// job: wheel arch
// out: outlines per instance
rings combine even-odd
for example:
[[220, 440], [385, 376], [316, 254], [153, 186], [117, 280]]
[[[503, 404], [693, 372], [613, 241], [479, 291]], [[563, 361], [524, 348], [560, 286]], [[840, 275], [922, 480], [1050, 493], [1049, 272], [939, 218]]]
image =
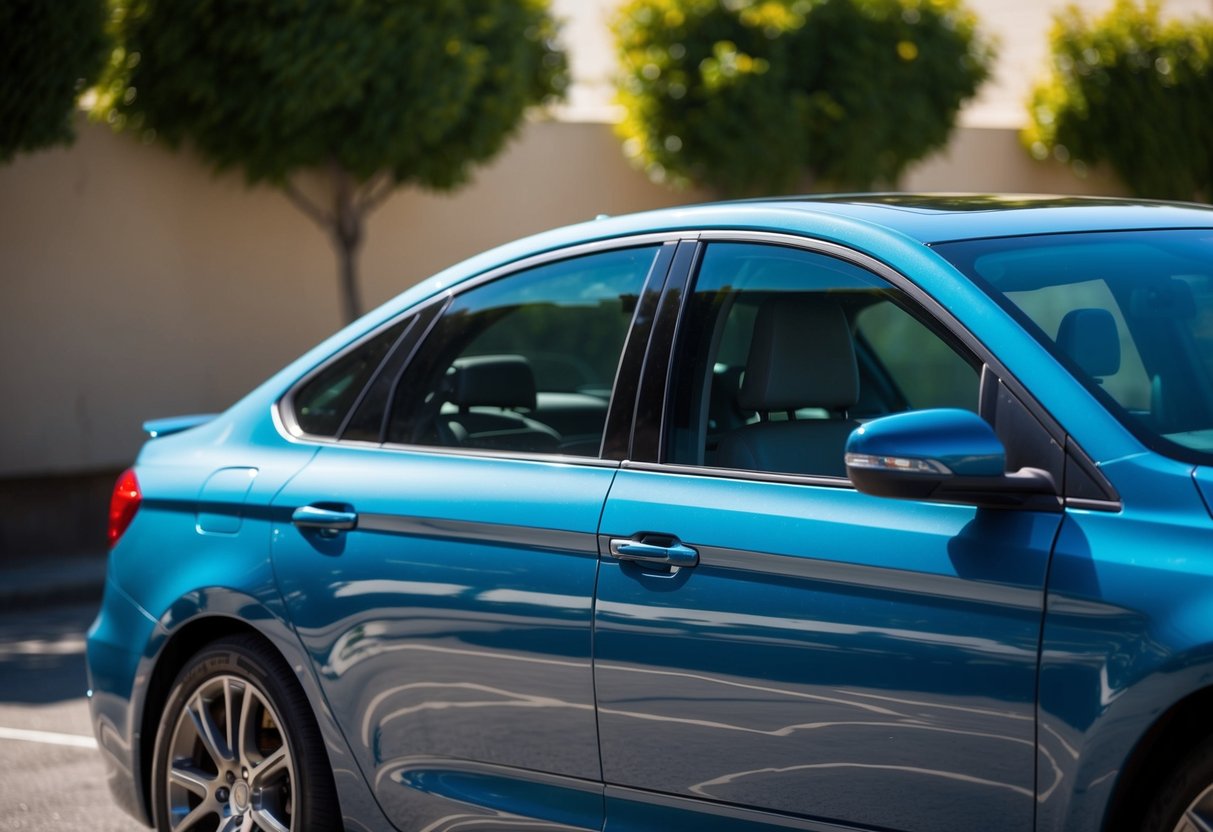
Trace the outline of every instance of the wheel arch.
[[335, 782], [340, 811], [347, 825], [357, 829], [364, 818], [382, 818], [381, 826], [388, 823], [352, 755], [342, 729], [336, 724], [311, 660], [286, 616], [277, 588], [263, 584], [250, 591], [221, 586], [195, 587], [161, 608], [156, 630], [136, 673], [149, 681], [135, 688], [143, 691], [131, 702], [131, 759], [137, 804], [151, 824], [151, 763], [160, 716], [175, 678], [188, 659], [208, 643], [233, 634], [252, 633], [283, 658], [309, 702], [321, 736]]
[[151, 785], [152, 759], [160, 717], [176, 677], [190, 658], [212, 642], [231, 635], [246, 634], [256, 637], [281, 657], [282, 652], [275, 643], [247, 621], [224, 615], [200, 615], [180, 625], [170, 633], [158, 654], [149, 678], [139, 720], [137, 756], [140, 803], [148, 818], [152, 818]]
[[1193, 691], [1172, 705], [1153, 721], [1134, 746], [1116, 781], [1106, 812], [1105, 832], [1135, 832], [1149, 807], [1151, 796], [1170, 773], [1170, 769], [1192, 749], [1213, 734], [1213, 685]]

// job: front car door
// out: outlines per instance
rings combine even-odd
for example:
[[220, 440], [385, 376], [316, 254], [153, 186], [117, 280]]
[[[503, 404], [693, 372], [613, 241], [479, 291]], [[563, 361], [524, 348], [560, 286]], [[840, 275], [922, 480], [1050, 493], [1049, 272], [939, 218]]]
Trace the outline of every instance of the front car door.
[[353, 399], [344, 366], [363, 366], [345, 356], [304, 382], [288, 404], [304, 426], [343, 423], [277, 498], [272, 560], [292, 621], [318, 669], [321, 685], [359, 766], [387, 814], [402, 829], [488, 828], [600, 829], [603, 805], [591, 675], [591, 606], [598, 565], [595, 531], [617, 464], [600, 456], [616, 373], [631, 327], [644, 328], [646, 280], [660, 285], [674, 246], [655, 243], [594, 252], [518, 269], [439, 299], [396, 327], [404, 331], [346, 415], [332, 403]]
[[1062, 514], [1058, 511], [1004, 511], [879, 499], [855, 492], [842, 470], [843, 442], [867, 418], [923, 407], [964, 407], [1031, 438], [1017, 463], [1056, 469], [1061, 447], [954, 333], [957, 325], [885, 268], [836, 247], [724, 234], [707, 237], [682, 299], [679, 326], [656, 333], [648, 368], [659, 376], [641, 394], [661, 396], [668, 367], [669, 391], [657, 420], [637, 425], [630, 453], [610, 491], [599, 532], [603, 556], [595, 610], [595, 676], [608, 831], [726, 826], [744, 820], [756, 828], [873, 828], [943, 832], [1032, 828], [1038, 764], [1045, 778], [1052, 761], [1036, 758], [1036, 674], [1047, 560]]

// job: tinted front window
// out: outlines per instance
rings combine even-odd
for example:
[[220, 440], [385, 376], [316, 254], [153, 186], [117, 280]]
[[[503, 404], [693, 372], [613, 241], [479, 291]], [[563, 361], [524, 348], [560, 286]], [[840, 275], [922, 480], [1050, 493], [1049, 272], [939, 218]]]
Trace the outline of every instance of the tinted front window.
[[1213, 456], [1213, 230], [1165, 230], [1085, 233], [973, 241], [936, 246], [937, 250], [979, 283], [1015, 315], [1057, 358], [1147, 444], [1181, 457], [1206, 462]]
[[398, 385], [389, 421], [387, 441], [397, 443], [573, 455], [598, 455], [615, 374], [636, 303], [657, 251], [655, 246], [599, 253], [549, 264], [505, 277], [458, 295], [443, 314]]
[[979, 378], [974, 367], [947, 338], [921, 319], [902, 292], [860, 267], [826, 255], [770, 245], [722, 243], [709, 245], [691, 294], [675, 360], [666, 460], [674, 463], [793, 474], [845, 476], [844, 447], [849, 434], [867, 419], [910, 409], [947, 406], [977, 410]]

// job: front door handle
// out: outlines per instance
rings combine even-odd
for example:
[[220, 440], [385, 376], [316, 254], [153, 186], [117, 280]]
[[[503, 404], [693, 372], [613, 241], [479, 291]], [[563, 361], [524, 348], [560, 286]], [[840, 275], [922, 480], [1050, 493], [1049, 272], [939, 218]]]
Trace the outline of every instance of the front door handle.
[[335, 536], [338, 532], [356, 529], [358, 516], [354, 511], [342, 510], [313, 505], [307, 505], [296, 509], [292, 515], [292, 523], [299, 528], [316, 530], [325, 536]]
[[684, 545], [674, 537], [647, 534], [631, 538], [614, 538], [610, 540], [609, 547], [610, 554], [615, 558], [624, 561], [631, 561], [681, 567], [694, 567], [698, 562], [698, 552], [694, 549]]

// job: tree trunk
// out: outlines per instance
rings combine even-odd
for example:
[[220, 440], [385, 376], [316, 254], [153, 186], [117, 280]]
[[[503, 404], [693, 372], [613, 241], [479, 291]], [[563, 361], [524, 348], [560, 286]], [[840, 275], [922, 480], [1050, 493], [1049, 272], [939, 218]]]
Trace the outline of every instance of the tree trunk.
[[358, 282], [358, 255], [363, 235], [363, 212], [355, 202], [356, 186], [349, 174], [334, 162], [333, 168], [334, 188], [334, 200], [331, 231], [338, 258], [339, 272], [339, 290], [344, 322], [351, 323], [361, 315], [363, 310]]
[[344, 324], [348, 324], [360, 317], [363, 311], [357, 279], [357, 265], [359, 242], [338, 235], [335, 240], [339, 270], [339, 291]]

